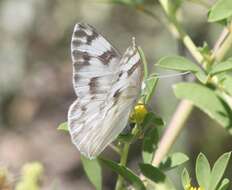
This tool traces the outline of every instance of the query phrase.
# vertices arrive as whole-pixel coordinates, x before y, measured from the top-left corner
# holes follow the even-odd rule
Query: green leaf
[[[150,164],[139,164],[140,169],[143,175],[149,179],[156,183],[163,182],[164,182],[166,177],[164,173],[159,169],[155,167]]]
[[[153,156],[154,151],[157,145],[159,137],[159,133],[157,128],[153,128],[147,132],[145,136],[143,142],[143,146],[142,155],[144,163],[151,163]]]
[[[153,186],[149,188],[149,186],[147,189],[164,190],[175,190],[175,188],[172,183],[166,175],[159,169],[155,167],[150,164],[139,164],[140,168],[143,175],[152,181],[156,183],[152,185]]]
[[[184,170],[182,172],[181,179],[183,188],[185,189],[189,189],[187,188],[190,187],[191,183],[191,179],[188,172],[186,168],[184,168]]]
[[[144,68],[143,75],[146,80],[148,76],[148,64],[144,53],[141,47],[138,47],[138,49],[142,62],[144,66]]]
[[[174,153],[169,156],[160,164],[159,168],[162,170],[169,170],[179,166],[180,165],[188,161],[189,160],[188,155],[187,157],[184,153],[178,152],[176,153]]]
[[[61,123],[58,127],[57,130],[59,130],[67,132],[69,131],[68,128],[67,122],[65,122]]]
[[[159,137],[158,126],[162,126],[166,124],[164,122],[161,117],[156,116],[153,112],[148,112],[150,113],[147,113],[143,122],[141,125],[141,126],[144,131],[148,131],[145,136],[143,143],[143,149],[142,153],[143,159],[145,163],[149,163],[151,160],[155,149],[155,145],[157,145]],[[155,126],[155,128],[151,128],[151,130],[148,129],[153,126],[154,126]]]
[[[204,71],[198,71],[200,72],[196,72],[195,75],[196,77],[201,83],[206,84],[208,80],[208,78],[206,74],[205,75]]]
[[[232,1],[230,0],[218,0],[212,7],[210,10],[208,17],[208,21],[211,22],[215,22],[221,20],[226,19],[232,16]]]
[[[96,189],[97,190],[101,190],[102,188],[102,172],[101,167],[97,159],[90,160],[83,156],[81,156],[81,160],[83,165],[84,170],[91,183],[93,184]]]
[[[150,126],[154,126],[154,125],[158,126],[162,126],[166,124],[165,123],[162,119],[162,118],[159,117],[152,112],[148,112],[150,113],[147,113],[142,124],[141,125],[143,129],[146,129],[150,127]]]
[[[155,182],[154,188],[150,188],[152,189],[161,190],[175,190],[175,189],[172,183],[164,173],[159,169],[155,167],[150,164],[140,164],[140,169],[143,175],[154,182]]]
[[[231,117],[231,112],[226,104],[216,95],[214,91],[202,85],[201,85],[194,83],[179,83],[175,85],[174,86],[174,92],[177,98],[190,100],[193,104],[199,108],[207,114],[213,119],[215,120],[224,127],[229,129],[229,133],[230,131],[232,134],[232,130],[230,129],[231,125],[230,121]]]
[[[170,179],[166,177],[165,181],[164,182],[155,184],[155,188],[151,189],[154,190],[176,190],[176,189],[173,184],[171,180]]]
[[[198,47],[198,49],[200,52],[201,53],[205,56],[207,56],[204,58],[209,58],[207,57],[211,54],[211,50],[207,42],[205,41],[204,40],[203,45],[202,47]]]
[[[146,189],[143,183],[137,175],[133,173],[130,169],[124,166],[121,166],[115,162],[110,160],[108,160],[101,158],[102,163],[109,167],[110,169],[120,175],[129,182],[131,183],[136,190],[146,190]]]
[[[156,65],[162,68],[174,70],[181,71],[189,71],[196,72],[200,71],[200,68],[198,66],[187,59],[183,57],[179,56],[166,56],[168,57],[161,58]]]
[[[172,3],[174,13],[175,12],[180,8],[184,1],[182,0],[177,0],[173,1],[171,1]]]
[[[175,15],[177,10],[179,9],[183,1],[184,0],[174,0],[176,1],[170,0],[166,0],[164,1],[160,1],[160,2],[162,5],[165,11],[168,15]]]
[[[206,190],[208,189],[209,185],[210,178],[211,176],[210,165],[207,158],[206,157],[203,153],[200,153],[197,158],[196,163],[196,169],[195,167],[196,172],[196,176],[199,186]]]
[[[225,74],[224,79],[222,83],[223,88],[232,96],[232,84],[231,86],[232,82],[232,77],[228,75],[226,75]]]
[[[218,189],[219,190],[224,190],[228,189],[230,180],[226,178],[224,179],[223,179]]]
[[[117,138],[117,140],[125,143],[128,143],[132,141],[134,137],[135,136],[130,133],[126,134],[122,134],[122,132]]]
[[[146,80],[145,78],[145,87],[142,93],[142,97],[144,97],[144,101],[146,105],[147,104],[153,96],[156,87],[158,82],[158,78],[154,77],[155,76],[151,76],[149,79],[149,76]]]
[[[226,61],[216,64],[214,64],[210,72],[211,75],[215,75],[220,73],[223,72],[229,71],[232,70],[232,58],[227,59]]]
[[[212,190],[216,190],[217,187],[219,183],[223,176],[229,161],[231,154],[231,152],[227,152],[229,153],[225,153],[221,156],[219,158],[215,163],[212,170],[210,182],[209,189]]]

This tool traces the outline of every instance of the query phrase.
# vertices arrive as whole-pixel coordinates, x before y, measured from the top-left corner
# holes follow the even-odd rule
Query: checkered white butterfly
[[[79,23],[75,25],[72,37],[71,44],[71,51],[73,66],[73,85],[77,98],[71,106],[70,106],[68,114],[68,126],[72,141],[83,155],[91,159],[96,157],[120,134],[127,124],[130,113],[140,93],[143,74],[143,67],[138,50],[134,42],[126,51],[122,56],[103,36],[102,36],[91,26],[87,24]]]

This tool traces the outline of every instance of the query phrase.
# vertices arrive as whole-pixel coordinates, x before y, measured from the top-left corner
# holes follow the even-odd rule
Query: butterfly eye
[[[138,102],[135,106],[133,111],[130,116],[130,120],[132,123],[136,123],[141,124],[143,121],[145,117],[148,112],[147,108],[146,107],[142,102]]]

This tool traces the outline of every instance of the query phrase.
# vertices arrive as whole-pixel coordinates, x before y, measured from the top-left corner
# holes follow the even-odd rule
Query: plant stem
[[[184,126],[184,124],[188,118],[192,111],[193,107],[192,103],[186,100],[182,100],[184,101],[181,101],[177,108],[177,109],[174,114],[169,125],[164,134],[160,142],[159,141],[159,146],[155,154],[154,158],[152,162],[152,165],[156,166],[160,165],[159,164],[165,156],[170,149],[173,144]]]
[[[182,100],[179,104],[172,118],[170,123],[165,132],[159,144],[158,148],[155,153],[152,163],[154,166],[158,166],[163,159],[169,151],[171,147],[175,142],[181,131],[185,125],[184,124],[190,115],[193,109],[193,105],[190,101]],[[159,0],[161,5],[163,8],[169,20],[171,28],[175,30],[171,30],[172,34],[176,37],[178,37],[182,40],[184,44],[191,54],[199,63],[203,63],[204,59],[202,55],[198,50],[196,46],[191,39],[183,29],[177,21],[176,17],[173,15],[169,15],[169,9],[168,9],[170,1],[166,0]],[[213,60],[221,61],[223,58],[230,48],[232,44],[232,36],[231,29],[232,27],[230,27],[230,33],[227,38],[225,38],[223,43],[221,45],[216,52],[214,52]],[[223,32],[219,38],[220,41],[222,35],[224,35]]]
[[[120,154],[120,149],[114,145],[112,144],[111,144],[108,146],[118,154]]]
[[[197,47],[194,43],[190,37],[185,31],[182,27],[177,20],[176,16],[171,13],[170,12],[169,8],[171,3],[167,0],[159,0],[160,3],[164,10],[167,17],[169,21],[169,29],[171,33],[172,33],[174,37],[179,38],[181,39],[186,47],[194,58],[200,63],[201,63],[204,61],[204,57],[202,55],[199,51]]]
[[[231,47],[232,41],[232,22],[229,27],[229,28],[224,29],[226,30],[228,34],[225,38],[221,44],[221,46],[216,50],[215,51],[213,59],[217,61],[221,61],[225,56],[227,52],[228,52]],[[224,35],[224,31],[223,31],[221,35]],[[219,38],[220,40],[220,37]]]
[[[126,166],[128,155],[129,150],[130,146],[130,143],[125,143],[121,151],[120,165],[122,166]],[[124,179],[123,177],[119,175],[116,183],[116,186],[115,190],[123,190]]]

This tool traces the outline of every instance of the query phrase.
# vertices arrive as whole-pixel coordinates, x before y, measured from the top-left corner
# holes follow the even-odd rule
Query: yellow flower
[[[41,163],[37,162],[31,162],[33,163],[28,163],[24,165],[21,172],[22,174],[21,180],[17,183],[15,190],[39,190],[40,188],[39,184],[39,180],[43,173],[43,165]]]
[[[134,109],[130,116],[130,120],[131,122],[141,124],[143,121],[145,117],[148,112],[145,106],[142,102],[138,102],[134,108]]]
[[[204,190],[204,188],[200,187],[195,187],[190,185],[192,184],[187,185],[185,186],[185,190]]]
[[[189,184],[185,186],[185,190],[190,190],[191,186],[191,184]]]

